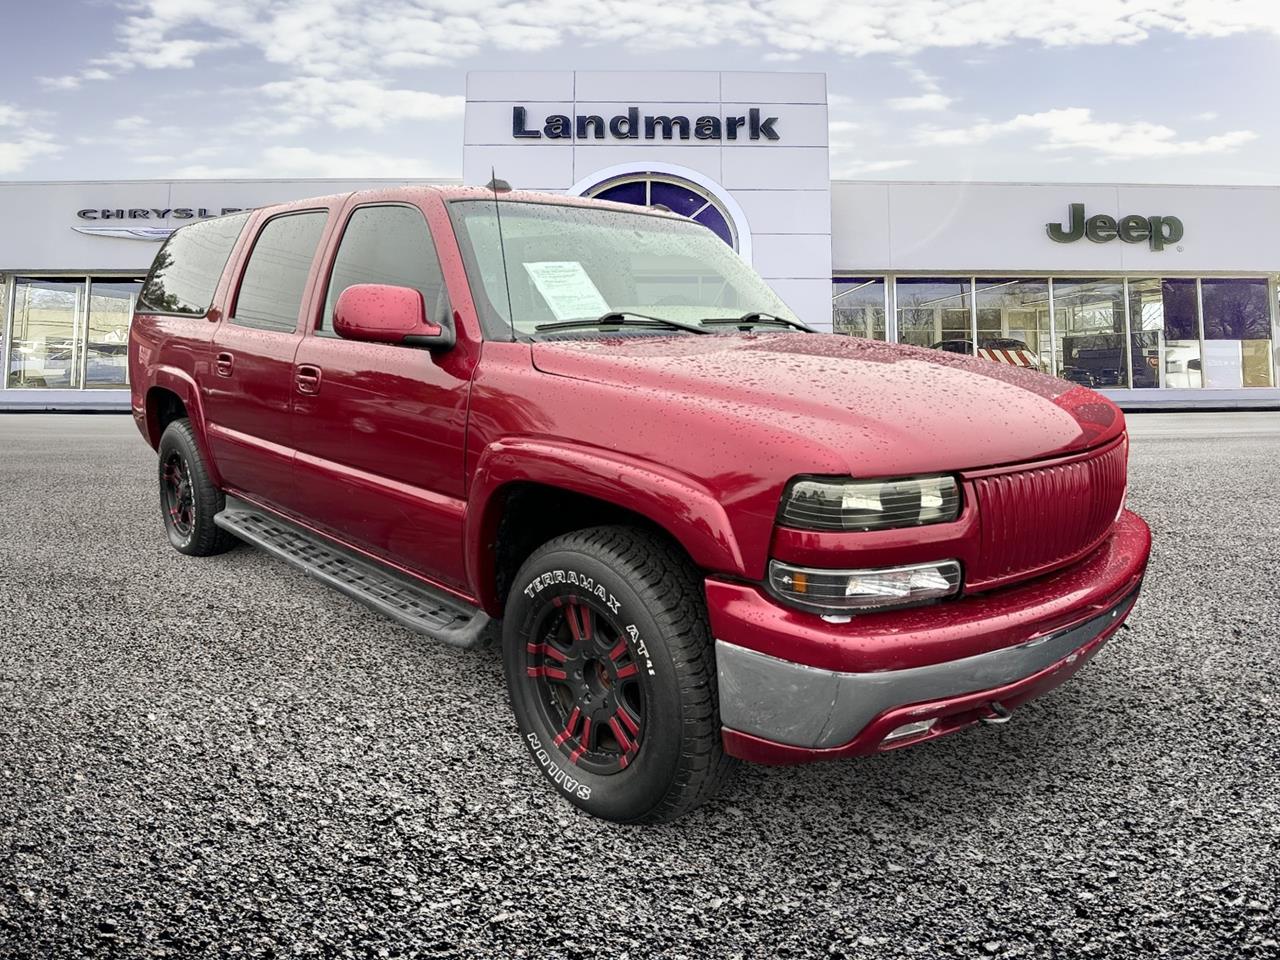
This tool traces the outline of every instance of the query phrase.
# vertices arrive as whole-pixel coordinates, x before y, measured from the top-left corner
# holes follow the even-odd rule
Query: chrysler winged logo
[[[76,226],[71,229],[79,233],[87,235],[158,242],[166,239],[177,227],[121,226],[86,227]]]

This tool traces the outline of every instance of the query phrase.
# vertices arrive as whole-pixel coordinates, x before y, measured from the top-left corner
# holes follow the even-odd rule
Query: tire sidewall
[[[186,433],[180,425],[183,421],[175,421],[163,432],[158,449],[158,477],[162,517],[168,538],[172,546],[180,552],[190,554],[196,549],[204,507],[201,496],[203,464]],[[166,461],[174,451],[182,456],[186,464],[191,488],[193,520],[189,534],[183,535],[177,530],[167,509],[167,493],[164,475]]]
[[[521,740],[543,774],[566,799],[595,816],[617,821],[641,820],[666,797],[677,774],[683,746],[682,717],[678,676],[657,621],[634,586],[610,565],[589,554],[573,550],[555,549],[535,554],[518,572],[506,605],[503,635],[503,660],[512,707],[520,729]],[[619,772],[603,776],[577,767],[552,741],[560,730],[550,729],[537,703],[538,683],[527,675],[527,643],[534,642],[532,631],[545,605],[554,599],[575,595],[588,598],[610,610],[623,633],[635,664],[644,699],[641,746],[634,761]]]

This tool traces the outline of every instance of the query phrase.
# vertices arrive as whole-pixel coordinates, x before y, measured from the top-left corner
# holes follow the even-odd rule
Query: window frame
[[[262,236],[269,224],[288,217],[321,213],[325,218],[308,271],[308,278],[316,266],[316,258],[328,249],[327,237],[332,209],[326,206],[285,210],[265,216],[255,225],[251,242],[240,258],[234,284],[233,295],[223,321],[239,328],[264,333],[295,336],[299,333],[300,318],[311,294],[310,285],[305,282],[293,328],[288,330],[238,322],[236,318],[245,275]]]
[[[403,200],[386,200],[359,203],[351,207],[342,215],[331,242],[322,244],[326,254],[326,262],[323,267],[323,284],[316,283],[316,303],[303,329],[303,334],[329,340],[345,340],[335,332],[322,332],[320,325],[325,315],[329,292],[342,243],[353,218],[359,211],[376,208],[402,208],[412,210],[420,216],[440,273],[441,287],[447,299],[451,318],[455,308],[453,297],[449,290],[448,278],[440,254],[440,249],[427,211],[415,203]],[[422,348],[403,344],[383,344],[401,349],[419,350]]]

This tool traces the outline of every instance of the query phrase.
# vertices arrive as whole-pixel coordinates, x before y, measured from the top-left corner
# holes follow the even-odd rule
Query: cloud
[[[1035,149],[1041,151],[1075,151],[1100,157],[1117,159],[1156,158],[1224,153],[1232,151],[1256,138],[1258,134],[1249,130],[1235,130],[1199,139],[1179,139],[1177,131],[1165,125],[1141,120],[1126,122],[1104,121],[1094,119],[1092,110],[1080,106],[1019,115],[1002,122],[983,121],[957,128],[924,127],[915,133],[915,142],[928,146],[968,146],[979,145],[1004,136],[1030,133],[1041,138]]]
[[[174,171],[172,176],[187,179],[288,178],[396,178],[417,179],[435,176],[426,168],[424,159],[399,157],[360,148],[320,151],[300,146],[273,146],[265,149],[251,162],[226,165],[206,164],[187,165]]]
[[[378,129],[390,122],[406,120],[429,120],[461,117],[465,101],[462,96],[449,96],[423,91],[385,87],[371,80],[336,80],[319,77],[299,77],[265,84],[260,90],[287,115],[297,120],[325,121],[342,129],[363,128]]]
[[[897,66],[904,70],[910,79],[921,90],[917,95],[893,98],[886,101],[891,109],[902,111],[943,111],[954,102],[953,98],[943,93],[937,78],[921,69],[909,61],[898,61]]]
[[[938,111],[946,109],[954,100],[950,97],[937,92],[908,97],[892,98],[887,101],[890,107],[897,110],[910,111]]]
[[[916,161],[909,159],[883,159],[879,160],[849,161],[837,165],[837,169],[832,172],[836,176],[852,176],[886,172],[912,165]]]
[[[1280,33],[1280,5],[1256,0],[1091,0],[1084,9],[1055,0],[998,3],[976,0],[702,0],[673,4],[651,0],[495,0],[480,4],[467,0],[164,0],[131,0],[117,32],[120,49],[89,64],[101,73],[144,68],[190,68],[207,52],[235,48],[255,49],[268,62],[287,66],[292,74],[315,76],[364,76],[368,71],[455,63],[488,49],[525,53],[550,49],[573,42],[589,45],[624,43],[636,49],[704,48],[724,45],[726,37],[775,60],[822,52],[855,55],[882,53],[908,55],[925,49],[989,48],[1027,41],[1050,47],[1136,43],[1158,34],[1219,37],[1244,33]],[[73,85],[90,77],[84,73],[49,81]]]
[[[129,115],[115,120],[112,125],[115,130],[124,133],[135,133],[146,129],[152,125],[152,121],[146,117],[141,115]]]
[[[28,123],[29,117],[27,112],[19,108],[9,104],[0,103],[0,127],[13,127],[22,126]]]
[[[51,135],[33,126],[30,113],[10,104],[0,103],[0,175],[8,175],[20,172],[36,159],[56,155],[62,151]]]

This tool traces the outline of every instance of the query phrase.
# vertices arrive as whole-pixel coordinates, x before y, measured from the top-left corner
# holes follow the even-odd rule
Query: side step
[[[490,640],[492,620],[481,610],[461,600],[353,552],[229,495],[224,510],[214,517],[215,523],[235,536],[266,551],[413,630],[460,648],[475,648]]]

